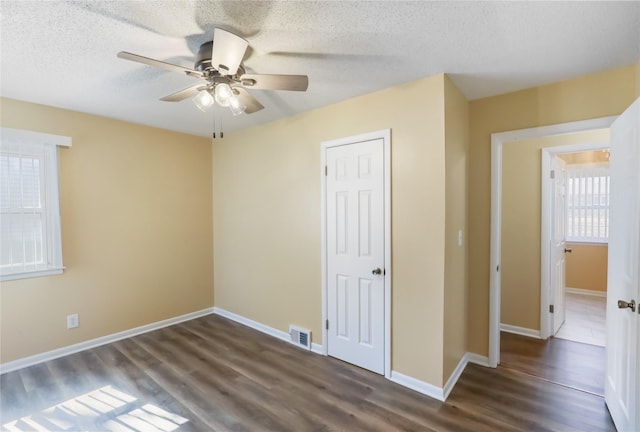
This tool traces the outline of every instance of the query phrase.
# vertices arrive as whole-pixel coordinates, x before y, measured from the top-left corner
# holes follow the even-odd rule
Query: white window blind
[[[609,225],[609,198],[610,180],[608,166],[568,166],[567,171],[567,186],[566,190],[567,206],[567,241],[608,243]]]
[[[5,128],[0,129],[0,280],[7,280],[61,273],[62,269],[62,257],[58,193],[58,172],[57,145],[70,145],[70,138]]]

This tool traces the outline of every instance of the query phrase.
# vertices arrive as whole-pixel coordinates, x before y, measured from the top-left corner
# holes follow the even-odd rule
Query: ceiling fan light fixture
[[[192,99],[194,103],[201,111],[206,112],[208,108],[214,105],[215,101],[214,102],[214,97],[210,94],[208,90],[204,90],[199,92],[197,96]]]
[[[240,104],[239,100],[235,96],[233,99],[232,97],[232,102],[230,105],[230,109],[233,115],[235,116],[240,115],[244,113],[246,109],[246,106]]]
[[[220,83],[215,86],[215,100],[220,106],[225,107],[229,107],[231,102],[231,98],[234,96],[233,92],[231,88],[228,84],[224,83]]]
[[[230,109],[233,115],[236,116],[245,113],[246,109],[246,105],[242,103],[241,99],[239,97],[239,92],[237,88],[232,88],[232,95],[230,99]]]

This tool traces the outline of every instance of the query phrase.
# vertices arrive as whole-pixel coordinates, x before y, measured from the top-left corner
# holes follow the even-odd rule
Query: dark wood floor
[[[554,338],[543,340],[502,332],[501,337],[501,366],[525,373],[571,387],[603,396],[604,390],[606,359],[605,348],[598,346]]]
[[[615,430],[602,398],[502,368],[490,369],[475,365],[468,366],[445,404],[388,381],[383,377],[333,359],[310,353],[220,317],[212,315],[2,375],[0,406],[2,430],[20,431],[25,430],[212,431],[395,431],[611,431]]]

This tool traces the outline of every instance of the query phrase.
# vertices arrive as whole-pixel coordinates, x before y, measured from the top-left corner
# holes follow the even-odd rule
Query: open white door
[[[638,98],[611,126],[610,191],[610,225],[609,240],[607,314],[606,318],[607,330],[607,365],[605,387],[605,400],[618,431],[640,431],[640,426],[638,358],[639,316],[637,303],[640,298],[639,274],[640,265],[640,101]]]
[[[327,314],[328,354],[372,371],[383,374],[385,370],[385,219],[384,140],[381,138],[332,147],[326,149],[326,210],[327,226],[326,230],[327,258]]]
[[[551,252],[552,261],[552,265],[550,266],[551,298],[553,302],[553,319],[552,334],[555,335],[563,324],[565,320],[565,287],[566,283],[565,262],[565,253],[570,252],[566,247],[565,216],[566,210],[565,197],[565,162],[557,156],[554,156],[552,162],[553,177],[552,182],[553,198],[552,207],[553,222]]]

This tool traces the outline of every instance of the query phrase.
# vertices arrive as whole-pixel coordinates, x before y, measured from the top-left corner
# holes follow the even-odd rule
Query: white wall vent
[[[292,343],[296,345],[304,348],[310,351],[311,347],[311,331],[296,326],[290,325],[289,328],[289,332]]]

